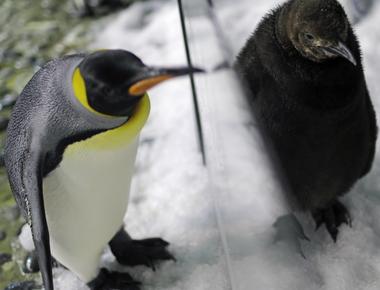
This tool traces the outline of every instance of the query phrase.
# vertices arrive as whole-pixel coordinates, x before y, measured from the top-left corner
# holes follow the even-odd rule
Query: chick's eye
[[[304,35],[305,39],[309,41],[313,41],[314,40],[314,36],[310,33],[304,33]]]

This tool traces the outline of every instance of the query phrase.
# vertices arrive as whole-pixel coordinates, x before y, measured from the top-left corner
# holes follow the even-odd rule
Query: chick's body
[[[356,66],[340,56],[318,61],[304,56],[292,45],[287,28],[295,9],[294,5],[302,5],[302,1],[297,0],[288,2],[274,10],[265,17],[238,56],[237,67],[251,90],[253,107],[272,141],[292,190],[302,209],[314,212],[331,207],[336,201],[337,197],[347,192],[355,182],[369,171],[374,157],[377,130],[375,114],[368,92],[360,59],[360,51],[358,42],[350,26],[348,24],[346,45],[357,62]],[[320,12],[325,7],[336,1],[310,0],[320,5]],[[339,226],[339,221],[335,221],[335,226]]]

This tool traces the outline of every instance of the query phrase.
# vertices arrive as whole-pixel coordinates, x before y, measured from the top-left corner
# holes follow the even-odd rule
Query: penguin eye
[[[304,33],[304,38],[308,41],[310,42],[314,40],[314,36],[312,34],[307,32],[308,33]]]
[[[100,89],[100,91],[103,96],[107,96],[109,95],[111,90],[110,89],[108,86],[102,86]]]

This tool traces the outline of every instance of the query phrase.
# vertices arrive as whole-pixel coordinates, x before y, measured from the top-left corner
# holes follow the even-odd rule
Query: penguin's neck
[[[291,29],[289,26],[293,17],[293,13],[291,13],[291,3],[286,3],[278,13],[275,17],[274,30],[275,28],[275,38],[282,50],[289,56],[300,55],[296,48],[294,46],[289,36],[289,32]]]

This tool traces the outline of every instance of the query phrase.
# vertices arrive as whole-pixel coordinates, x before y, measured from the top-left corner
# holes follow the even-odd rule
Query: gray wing
[[[24,216],[31,227],[35,246],[38,256],[38,260],[44,284],[46,290],[53,290],[52,267],[52,263],[49,238],[49,233],[46,219],[42,189],[43,156],[38,138],[32,131],[27,132],[19,132],[20,134],[9,136],[5,151],[5,161],[8,173],[10,184],[14,195],[19,206],[23,211]]]
[[[63,90],[58,88],[56,79],[62,79],[59,69],[62,65],[58,66],[57,61],[49,63],[36,73],[20,95],[13,109],[9,124],[8,124],[4,158],[10,184],[14,196],[24,216],[31,228],[44,285],[46,290],[53,290],[51,255],[48,225],[46,218],[42,184],[43,176],[46,166],[46,157],[55,146],[54,138],[60,138],[58,132],[49,132],[50,121],[57,113],[52,109],[64,107],[54,103],[54,100],[64,100]]]

